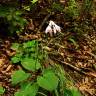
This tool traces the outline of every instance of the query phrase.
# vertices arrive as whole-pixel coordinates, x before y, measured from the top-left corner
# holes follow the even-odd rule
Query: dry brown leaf
[[[1,67],[4,62],[4,59],[0,59],[0,65]]]

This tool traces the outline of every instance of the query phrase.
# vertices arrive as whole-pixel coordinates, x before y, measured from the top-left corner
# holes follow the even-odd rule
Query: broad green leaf
[[[56,89],[58,85],[58,79],[54,72],[50,71],[48,71],[44,73],[43,76],[38,76],[37,81],[38,85],[43,88],[49,91],[52,91]]]
[[[24,91],[24,92],[26,95],[27,96],[35,96],[37,93],[39,87],[38,86],[35,82],[33,85],[29,84],[27,85]]]
[[[0,95],[2,95],[5,91],[5,90],[1,85],[0,87]]]
[[[17,70],[19,71],[15,71],[11,77],[12,84],[15,85],[21,82],[22,81],[26,80],[30,75],[29,73],[26,73],[22,70]]]
[[[22,91],[21,89],[20,91],[15,93],[15,96],[36,96],[38,89],[39,88],[37,84],[35,83],[31,85],[29,82],[28,86],[27,84],[25,88],[25,85]]]
[[[20,88],[22,91],[25,90],[26,86],[30,83],[31,84],[33,82],[26,81],[25,82],[21,82],[20,84]]]
[[[22,66],[26,69],[32,71],[33,71],[37,70],[41,68],[41,65],[38,60],[37,60],[30,58],[24,58],[21,62]]]

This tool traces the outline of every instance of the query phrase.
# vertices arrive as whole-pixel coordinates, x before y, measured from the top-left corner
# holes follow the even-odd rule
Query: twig
[[[85,75],[95,77],[96,79],[96,75],[90,72],[87,73],[83,71],[83,70],[76,67],[71,64],[68,63],[54,58],[54,60],[66,65],[70,67],[76,71]]]
[[[39,27],[38,31],[36,32],[40,32],[43,26],[48,19],[51,15],[50,12],[44,19],[40,26]]]
[[[93,57],[95,58],[93,59],[96,59],[96,55],[90,52],[86,52]]]
[[[39,93],[41,95],[46,96],[47,96],[47,95],[41,92],[36,92]]]
[[[96,44],[96,42],[92,41],[86,34],[83,34],[84,37],[95,44]]]

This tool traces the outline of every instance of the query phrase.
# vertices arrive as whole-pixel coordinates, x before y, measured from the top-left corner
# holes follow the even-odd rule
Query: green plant
[[[68,2],[68,6],[65,7],[64,11],[66,15],[67,18],[73,18],[73,19],[79,16],[79,8],[78,8],[76,0],[69,0]]]
[[[39,86],[49,91],[52,91],[56,89],[58,85],[58,80],[59,80],[57,76],[55,75],[53,71],[49,69],[50,70],[44,70],[43,74],[41,75],[43,76],[38,76],[37,78],[37,82]]]
[[[18,70],[13,73],[11,77],[12,85],[16,86],[17,85],[18,85],[20,89],[16,92],[15,92],[14,96],[37,96],[42,95],[47,96],[49,91],[52,95],[53,96],[64,96],[66,93],[66,96],[77,96],[73,94],[78,94],[76,95],[80,96],[78,91],[77,89],[75,90],[73,86],[68,79],[67,79],[63,70],[59,65],[50,66],[46,68],[40,63],[42,63],[41,61],[45,58],[44,54],[45,53],[41,54],[42,53],[38,46],[39,46],[38,41],[34,40],[19,44],[18,43],[14,43],[11,48],[15,50],[16,50],[16,54],[11,58],[12,62],[13,63],[17,64],[21,64],[24,69],[26,69],[26,71],[22,70]],[[70,84],[70,88],[69,86]]]
[[[13,85],[15,85],[27,79],[30,75],[29,73],[26,73],[22,70],[17,70],[19,71],[15,71],[12,75],[12,79],[11,80]]]
[[[37,92],[38,92],[38,88],[39,88],[37,84],[36,83],[32,84],[30,83],[26,84],[28,83],[25,84],[24,82],[22,86],[21,84],[21,88],[20,91],[17,92],[13,95],[16,96],[36,96]]]
[[[2,23],[5,23],[5,25],[7,21],[8,25],[8,27],[9,33],[10,35],[15,33],[22,32],[22,31],[24,28],[25,24],[27,24],[27,20],[26,19],[22,17],[23,12],[16,9],[16,8],[8,6],[4,6],[0,5],[0,17],[4,18],[6,20]]]
[[[84,11],[84,12],[89,13],[90,13],[90,12],[92,8],[93,2],[92,0],[84,0],[83,2],[83,6],[82,7]]]
[[[41,51],[38,50],[38,41],[34,40],[30,41],[20,44],[16,43],[13,44],[11,48],[15,50],[16,50],[16,54],[11,58],[12,63],[20,63],[22,66],[23,67],[28,70],[33,71],[37,70],[41,68],[41,64],[40,63],[43,58],[44,60],[44,56]]]
[[[38,1],[39,0],[30,0],[30,4],[28,5],[24,5],[23,8],[25,11],[31,11],[31,9],[33,9],[37,6],[35,6]]]
[[[16,52],[15,56],[12,57],[11,60],[13,63],[17,63],[22,65],[23,67],[24,68],[29,71],[36,72],[36,70],[40,69],[41,71],[39,76],[36,76],[36,79],[35,79],[31,81],[29,80],[28,82],[28,78],[32,78],[32,74],[28,73],[27,73],[22,70],[15,71],[11,77],[12,84],[15,85],[19,84],[20,86],[20,91],[16,92],[15,95],[15,96],[35,96],[37,94],[43,93],[38,91],[40,90],[37,88],[42,88],[48,91],[53,91],[57,88],[59,80],[57,76],[55,75],[54,71],[53,71],[50,69],[44,69],[43,66],[41,68],[41,64],[40,60],[42,60],[44,58],[38,48],[38,41],[34,40],[31,41],[29,41],[21,44],[15,43],[13,44],[11,48],[15,50],[16,50]],[[27,90],[32,90],[29,92],[27,92]],[[33,93],[34,92],[35,92],[34,95],[32,95]],[[27,84],[24,86],[22,85]],[[36,90],[35,88],[36,86]]]
[[[1,85],[0,88],[0,95],[4,94],[5,90]]]
[[[52,11],[55,12],[63,12],[64,11],[64,7],[59,3],[53,2],[52,7]]]
[[[39,0],[32,0],[33,1],[31,1],[33,5],[35,3]]]
[[[63,67],[58,64],[55,64],[54,68],[55,72],[59,79],[59,84],[57,90],[57,94],[60,94],[56,96],[81,96],[81,93],[79,91],[74,85],[71,77],[68,77],[70,76],[66,73],[65,73],[64,69],[61,68]]]
[[[44,74],[43,72],[41,73],[43,76],[44,77],[40,76],[37,76],[37,80],[28,81],[28,78],[32,78],[32,75],[29,75],[29,73],[25,73],[24,71],[20,70],[14,72],[11,78],[13,79],[11,79],[12,81],[13,86],[14,85],[19,84],[20,88],[20,90],[15,93],[15,96],[37,96],[35,95],[41,93],[40,91],[39,93],[39,88],[42,88],[48,91],[53,91],[57,88],[58,84],[58,80],[60,80],[58,78],[52,70],[46,70],[48,69],[44,70]],[[42,92],[43,94],[45,93],[43,92]]]
[[[79,46],[76,40],[74,39],[77,39],[71,36],[69,39],[70,42],[72,42],[76,49],[79,47]]]

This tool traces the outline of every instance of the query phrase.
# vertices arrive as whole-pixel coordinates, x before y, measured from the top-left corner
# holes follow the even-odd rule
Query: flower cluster
[[[47,35],[49,33],[51,37],[54,33],[55,35],[57,32],[61,32],[61,28],[52,21],[50,19],[49,24],[46,29],[45,32]]]

